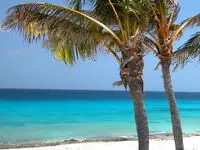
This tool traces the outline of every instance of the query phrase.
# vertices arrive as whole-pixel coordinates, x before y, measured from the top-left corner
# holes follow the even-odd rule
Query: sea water
[[[72,139],[83,139],[99,137],[116,136],[130,136],[136,134],[136,128],[134,118],[133,104],[128,92],[122,91],[90,91],[68,90],[22,90],[2,89],[0,92],[0,144],[21,143],[48,141],[56,141]],[[151,133],[168,132],[172,132],[170,115],[168,102],[163,92],[145,92],[145,103],[147,111],[150,129]],[[200,131],[200,93],[176,93],[183,129],[184,133],[191,133]]]

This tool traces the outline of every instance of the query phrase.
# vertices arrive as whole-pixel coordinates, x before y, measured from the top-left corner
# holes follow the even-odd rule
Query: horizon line
[[[103,89],[65,89],[59,88],[61,89],[57,89],[49,88],[51,89],[41,88],[42,89],[34,88],[0,88],[0,90],[38,90],[42,91],[43,89],[43,91],[47,90],[51,90],[64,91],[68,91],[66,90],[71,91],[103,91],[107,92],[105,91],[116,92],[128,92],[128,90],[115,90],[109,89],[111,90]],[[175,91],[173,92],[180,93],[200,93],[200,91]],[[146,90],[146,91],[143,92],[166,92],[164,91],[155,91]]]

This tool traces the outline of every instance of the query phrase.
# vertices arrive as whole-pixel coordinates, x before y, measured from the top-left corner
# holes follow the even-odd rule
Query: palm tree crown
[[[151,4],[152,11],[154,14],[154,21],[156,25],[156,27],[151,32],[147,32],[145,39],[146,42],[150,44],[148,48],[156,54],[159,58],[172,57],[176,60],[177,65],[181,63],[183,64],[187,62],[189,58],[193,58],[196,57],[199,52],[200,48],[199,32],[198,32],[191,37],[186,43],[181,46],[176,50],[173,49],[173,42],[181,37],[183,32],[185,28],[191,27],[200,26],[200,13],[188,18],[183,21],[179,23],[176,23],[177,18],[179,13],[180,7],[178,4],[173,1],[161,0],[156,0]]]
[[[111,0],[106,0],[88,1],[87,3],[94,7],[90,10],[82,9],[82,7],[87,1],[75,0],[68,1],[71,7],[66,7],[45,3],[28,3],[15,6],[8,10],[8,15],[3,25],[3,28],[8,29],[16,29],[22,33],[26,40],[30,42],[34,41],[43,40],[44,42],[44,46],[50,48],[58,59],[63,60],[67,63],[72,64],[81,57],[83,59],[95,56],[98,50],[103,47],[114,56],[118,63],[120,63],[121,48],[129,41],[129,37],[137,35],[147,25],[148,19],[147,15],[145,15],[145,5],[147,5],[147,0],[135,1],[136,2],[130,0],[122,1],[117,1],[118,3],[111,2]]]

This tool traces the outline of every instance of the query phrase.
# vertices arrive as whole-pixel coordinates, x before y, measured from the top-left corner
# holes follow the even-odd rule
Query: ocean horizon
[[[127,137],[136,135],[136,131],[132,99],[127,91],[76,90],[47,90],[39,89],[41,90],[29,89],[0,89],[0,144],[14,144],[35,142],[35,143],[51,141],[61,141],[73,139],[83,140],[90,138],[127,136]],[[151,133],[172,133],[170,114],[167,100],[164,92],[145,92],[145,103],[148,115],[149,124]],[[181,118],[184,133],[194,133],[200,131],[200,93],[196,92],[176,92],[176,96]]]

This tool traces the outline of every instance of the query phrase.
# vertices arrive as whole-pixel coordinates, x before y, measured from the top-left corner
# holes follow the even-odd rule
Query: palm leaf
[[[107,30],[94,21],[92,21],[83,15],[83,16],[70,11],[71,9],[66,8],[59,6],[49,4],[45,3],[30,3],[28,4],[24,4],[13,7],[8,10],[8,15],[3,25],[4,29],[18,29],[30,43],[33,41],[38,40],[42,37],[45,42],[45,46],[52,50],[53,54],[55,54],[56,58],[60,60],[64,60],[66,64],[67,63],[73,64],[80,56],[83,59],[92,57],[96,55],[97,49],[98,51],[102,40],[113,41],[114,37],[110,35],[109,29]],[[88,14],[88,18],[90,14],[89,11],[83,11]],[[115,31],[111,32],[116,35]]]
[[[78,10],[82,10],[86,7],[94,8],[94,7],[96,3],[96,1],[99,1],[97,0],[65,0],[70,8],[72,8]]]
[[[100,44],[97,40],[96,43],[91,44],[91,43],[74,44],[72,41],[67,41],[55,36],[53,37],[51,37],[47,40],[43,42],[43,46],[46,48],[50,49],[57,60],[61,60],[65,62],[67,64],[74,64],[77,60],[81,58],[83,60],[90,58],[93,58],[97,53],[99,49],[98,49]]]
[[[160,43],[156,41],[158,40],[150,38],[147,36],[143,36],[143,42],[145,45],[151,49],[152,49],[156,48],[157,49],[152,51],[157,54],[158,53],[160,53],[161,47]]]
[[[187,24],[183,27],[190,27],[199,26],[200,24],[200,13],[197,14],[184,20],[181,24],[182,25],[186,23]]]
[[[102,22],[107,23],[114,25],[118,24],[119,20],[121,21],[123,27],[122,28],[126,30],[128,30],[128,28],[130,28],[130,30],[132,30],[135,28],[133,27],[135,22],[140,25],[140,29],[146,28],[148,23],[149,23],[149,16],[148,11],[149,13],[149,8],[147,7],[148,3],[148,0],[139,0],[141,1],[133,0],[110,0],[110,2],[107,0],[96,0],[96,3],[94,7],[94,11],[95,15],[100,16]],[[132,31],[133,35],[136,32]],[[114,12],[113,10],[113,5],[115,10]],[[129,26],[131,27],[128,27],[127,28],[127,23]],[[116,15],[116,11],[117,13],[118,15]]]
[[[179,66],[185,67],[184,66],[188,63],[192,61],[192,60],[196,58],[200,58],[200,32],[198,32],[192,36],[187,42],[180,47],[178,49],[174,54],[174,62],[176,66],[176,68]]]
[[[76,25],[87,26],[89,21],[91,25],[92,24],[95,24],[107,31],[116,41],[118,44],[121,43],[120,40],[110,28],[105,25],[89,15],[69,8],[67,8],[60,6],[55,5],[46,3],[29,3],[25,4],[19,5],[13,7],[8,10],[8,16],[5,22],[4,23],[4,27],[13,29],[19,28],[17,29],[23,32],[26,25],[33,22],[37,22],[40,26],[42,30],[47,27],[49,31],[51,31],[55,29],[57,29],[57,31],[62,31],[59,29],[55,28],[55,26],[59,26],[59,28],[64,29],[68,28],[68,22]]]
[[[199,13],[194,16],[188,18],[181,23],[179,28],[175,31],[174,32],[170,41],[168,42],[172,42],[174,39],[178,38],[177,37],[180,33],[181,32],[186,28],[189,27],[200,26],[200,13]]]

